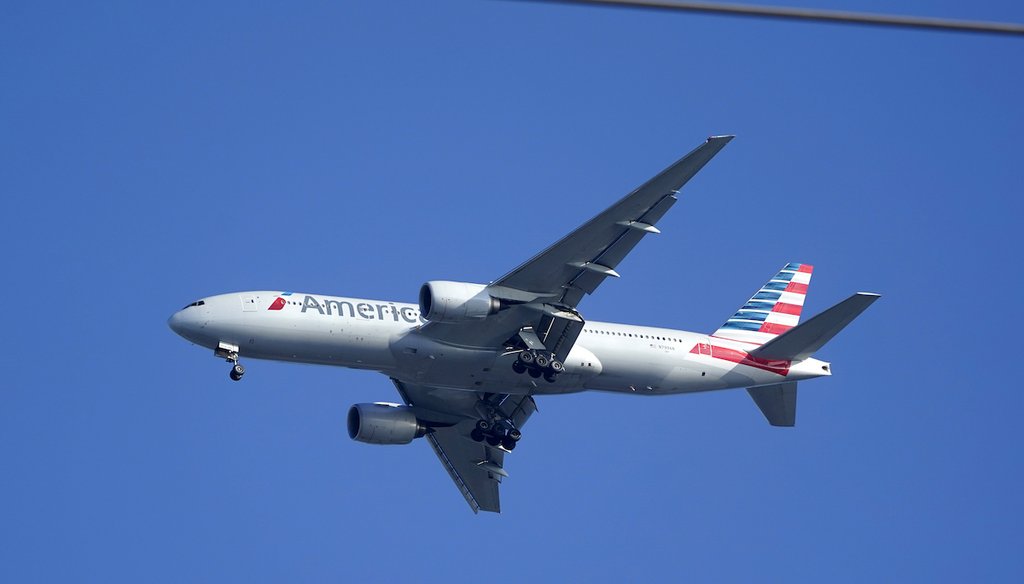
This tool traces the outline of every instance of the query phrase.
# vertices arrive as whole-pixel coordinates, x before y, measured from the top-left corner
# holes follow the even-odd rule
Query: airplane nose
[[[184,336],[185,328],[185,318],[182,311],[175,312],[168,320],[168,325],[171,329],[173,331],[180,336]]]
[[[196,302],[172,314],[167,321],[169,328],[176,334],[193,343],[203,345],[210,342],[212,333],[207,328],[214,319],[210,307],[210,299],[205,299]]]

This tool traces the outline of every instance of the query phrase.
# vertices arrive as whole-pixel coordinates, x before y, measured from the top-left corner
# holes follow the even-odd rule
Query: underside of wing
[[[499,513],[500,507],[499,486],[504,473],[503,464],[503,451],[480,443],[476,443],[461,435],[459,430],[452,428],[445,428],[429,434],[427,438],[439,459],[474,512],[485,511]]]
[[[659,232],[655,225],[674,203],[680,189],[731,140],[733,136],[715,136],[580,227],[531,259],[494,282],[492,286],[505,287],[554,297],[559,304],[575,307],[584,294],[592,293],[605,278],[618,276],[614,269],[646,234]]]
[[[531,396],[515,396],[500,394],[483,394],[411,384],[393,380],[403,400],[415,410],[418,418],[440,422],[425,436],[435,453],[474,512],[485,511],[500,512],[499,484],[509,475],[504,469],[504,457],[508,450],[500,444],[493,444],[486,440],[474,440],[472,434],[479,420],[495,415],[518,430],[537,408]]]
[[[583,327],[583,317],[575,310],[584,295],[592,293],[607,277],[619,277],[615,268],[646,234],[659,232],[655,225],[675,202],[680,189],[731,140],[733,136],[715,136],[577,229],[520,266],[488,285],[484,291],[503,308],[485,318],[468,322],[428,322],[418,333],[446,343],[464,346],[497,348],[526,327],[536,333],[547,351],[557,360],[563,361]]]

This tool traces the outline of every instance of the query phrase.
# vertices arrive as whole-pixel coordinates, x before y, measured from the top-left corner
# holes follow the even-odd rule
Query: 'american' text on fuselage
[[[323,315],[330,316],[334,315],[343,317],[360,318],[371,320],[386,320],[386,315],[390,315],[394,322],[404,321],[411,324],[424,321],[420,318],[418,310],[408,306],[400,307],[392,303],[375,303],[361,302],[355,303],[343,300],[328,299],[321,302],[311,295],[305,295],[301,312],[305,313],[309,310],[314,310]]]

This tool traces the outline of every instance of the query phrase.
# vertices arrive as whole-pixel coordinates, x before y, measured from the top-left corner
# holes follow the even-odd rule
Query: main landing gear
[[[484,420],[476,420],[476,426],[469,434],[472,439],[477,442],[487,441],[490,446],[499,446],[509,451],[513,450],[516,444],[522,436],[522,432],[518,430],[507,420],[502,420],[503,423],[494,424]]]
[[[500,410],[500,406],[486,397],[477,403],[477,412],[481,417],[476,423],[470,435],[473,440],[477,442],[486,441],[492,447],[500,447],[507,451],[512,451],[516,446],[522,435],[513,422]]]
[[[527,373],[532,377],[537,378],[543,376],[546,381],[550,382],[554,382],[559,374],[564,371],[564,364],[558,360],[550,353],[535,349],[527,349],[520,352],[516,361],[512,365],[512,370],[518,374]]]
[[[479,419],[470,434],[473,441],[482,442],[486,440],[488,444],[495,447],[499,446],[509,451],[513,450],[522,436],[521,432],[512,425],[511,421],[505,419],[501,419],[496,422],[492,422],[484,419]]]
[[[245,372],[245,367],[239,361],[238,347],[236,346],[221,342],[215,352],[215,357],[224,358],[227,362],[232,363],[232,367],[229,373],[229,377],[234,381],[240,381]]]

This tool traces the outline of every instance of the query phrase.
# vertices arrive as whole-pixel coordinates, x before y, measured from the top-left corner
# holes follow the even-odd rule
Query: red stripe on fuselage
[[[741,350],[727,348],[715,345],[710,345],[710,357],[724,360],[742,365],[756,368],[783,376],[786,376],[791,366],[791,361],[773,360],[754,357]],[[696,344],[690,352],[692,354],[701,354],[701,344]]]

